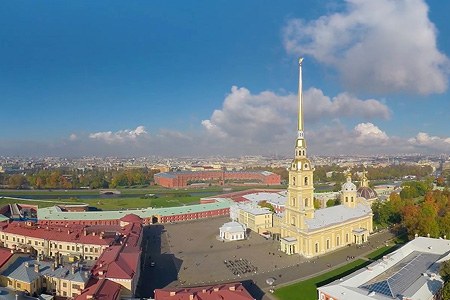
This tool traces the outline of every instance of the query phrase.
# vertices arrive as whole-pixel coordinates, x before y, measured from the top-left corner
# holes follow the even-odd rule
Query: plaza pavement
[[[394,236],[388,232],[379,233],[369,237],[369,243],[361,247],[352,246],[346,247],[321,257],[310,260],[297,255],[288,256],[278,250],[279,242],[265,238],[251,231],[249,238],[243,241],[223,242],[217,239],[220,226],[229,221],[228,216],[173,224],[152,225],[144,231],[144,254],[142,260],[144,266],[141,275],[138,290],[141,297],[152,297],[154,288],[171,287],[195,286],[235,281],[242,281],[256,299],[272,299],[271,295],[266,292],[271,288],[265,281],[269,278],[275,278],[275,287],[299,281],[348,263],[347,257],[352,255],[356,258],[371,252],[384,244]],[[256,273],[252,272],[236,276],[226,265],[224,261],[240,260],[245,258],[251,266],[257,268]],[[151,262],[156,263],[152,267]]]

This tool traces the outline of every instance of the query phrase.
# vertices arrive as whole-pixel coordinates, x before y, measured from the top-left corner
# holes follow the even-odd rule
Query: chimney
[[[74,264],[72,264],[71,267],[71,274],[75,274],[76,270],[76,268]]]
[[[34,271],[37,273],[39,273],[39,263],[36,262],[34,265]]]
[[[237,288],[233,285],[229,287],[230,292],[231,291],[235,291],[236,289]]]
[[[194,299],[194,295],[192,294],[189,295],[189,300],[193,300]]]
[[[94,230],[92,234],[94,237],[96,234],[96,232]]]
[[[69,229],[67,232],[68,235],[71,235],[69,234],[71,233]]]
[[[175,296],[176,294],[176,292],[174,291],[170,291],[170,295],[169,293],[170,296]]]

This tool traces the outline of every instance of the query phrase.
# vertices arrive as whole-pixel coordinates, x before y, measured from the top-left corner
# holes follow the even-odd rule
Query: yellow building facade
[[[240,207],[238,217],[238,222],[245,225],[249,229],[255,232],[260,233],[266,232],[268,229],[273,227],[273,213],[269,209],[253,207]]]
[[[299,68],[298,121],[298,127],[294,158],[289,169],[289,182],[284,215],[280,223],[280,249],[287,254],[298,254],[308,257],[312,257],[324,254],[345,246],[349,244],[362,243],[366,241],[368,236],[372,231],[372,214],[370,206],[363,202],[356,199],[356,187],[350,180],[349,186],[352,190],[342,191],[343,197],[348,200],[340,205],[316,210],[314,206],[314,190],[313,179],[314,169],[306,153],[306,141],[304,135],[302,80],[302,59],[299,59]]]

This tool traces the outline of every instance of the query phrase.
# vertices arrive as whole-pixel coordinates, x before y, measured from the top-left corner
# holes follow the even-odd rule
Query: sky
[[[277,155],[281,156],[293,154],[296,135],[298,72],[298,58],[303,57],[303,80],[305,133],[309,155],[385,155],[407,153],[450,154],[450,94],[449,90],[450,52],[449,1],[429,0],[268,1],[262,0],[236,1],[99,1],[0,1],[0,156],[136,156]]]

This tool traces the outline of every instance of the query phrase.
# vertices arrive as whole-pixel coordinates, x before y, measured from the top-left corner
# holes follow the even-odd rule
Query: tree
[[[313,205],[314,203],[314,208],[316,209],[320,209],[321,207],[321,203],[318,199],[314,198]]]
[[[272,205],[265,200],[261,200],[263,201],[258,202],[258,204],[260,207],[264,207],[269,209],[272,213],[275,213],[275,209],[274,209],[273,205]]]
[[[442,261],[439,272],[440,276],[445,280],[443,281],[449,281],[450,279],[450,260],[447,260],[443,262]],[[444,298],[446,299],[450,299],[450,298]]]
[[[8,184],[10,188],[16,189],[24,187],[27,183],[26,177],[24,175],[20,174],[15,174],[11,176],[10,176],[8,180]]]

